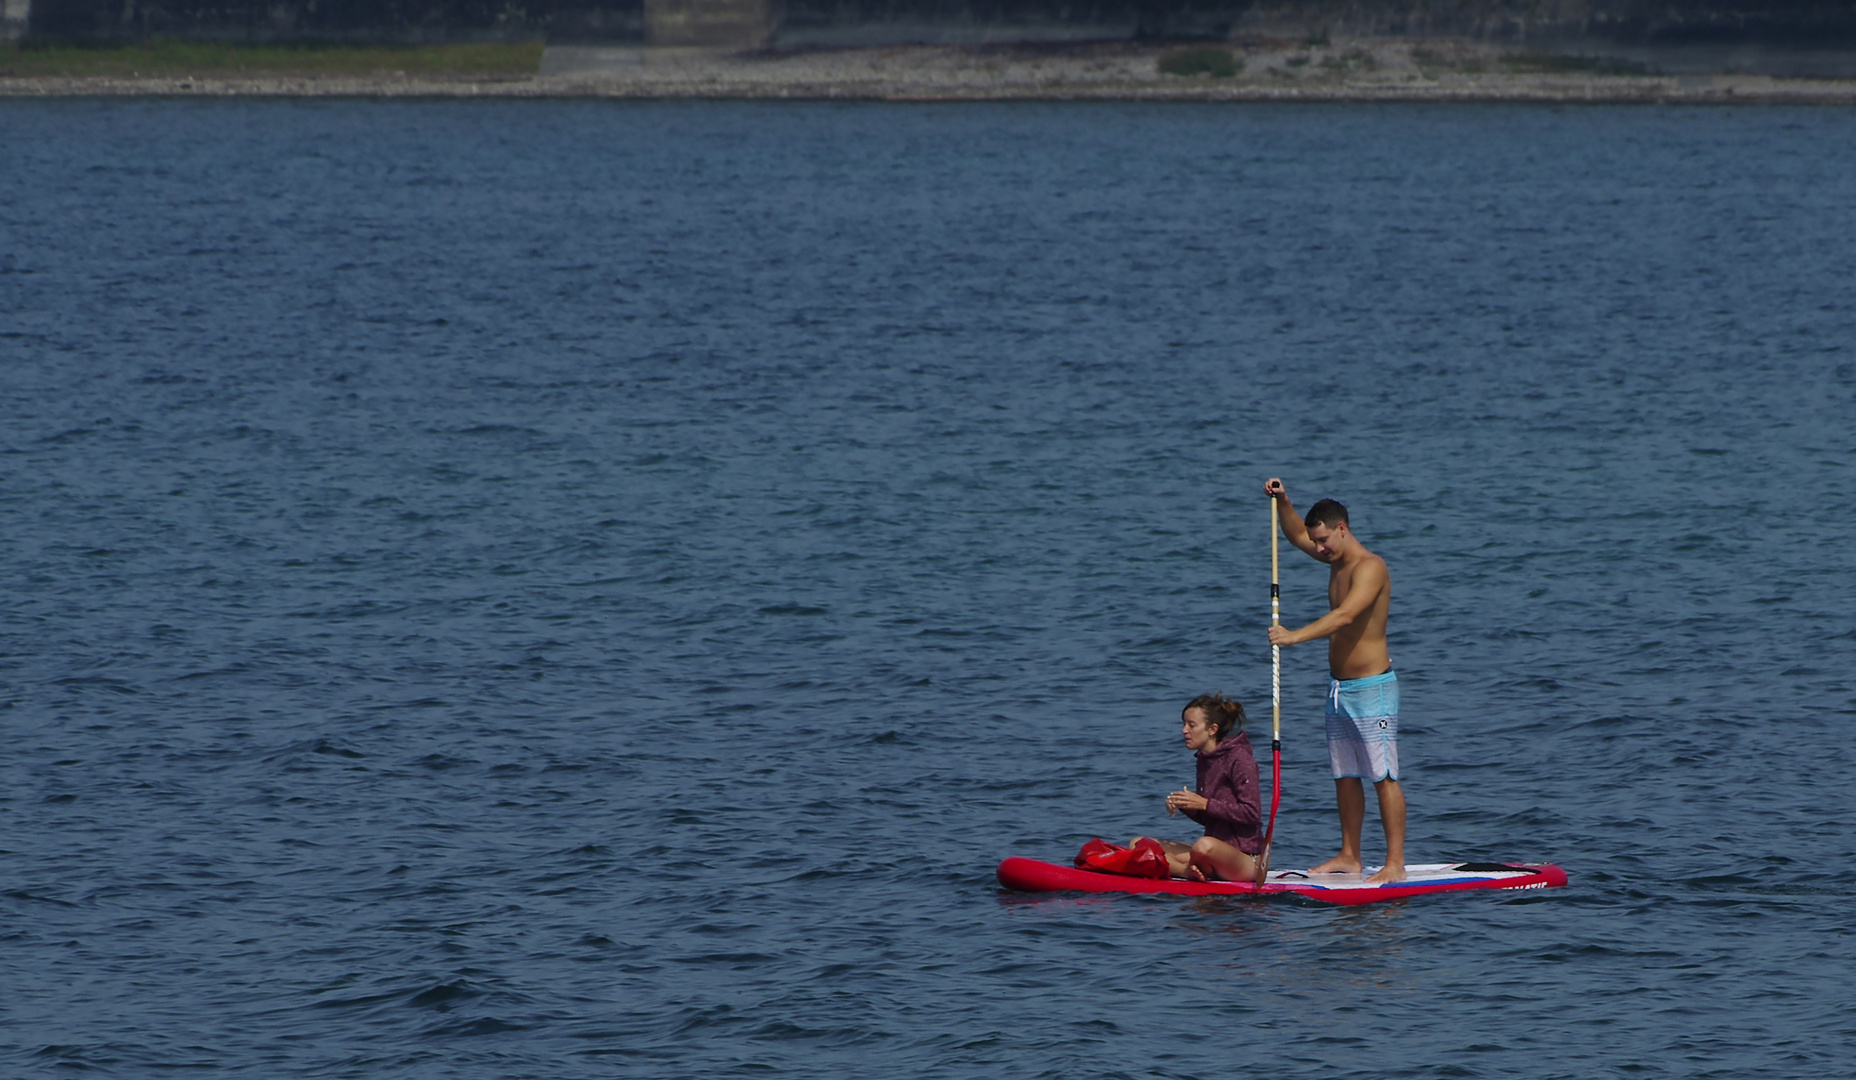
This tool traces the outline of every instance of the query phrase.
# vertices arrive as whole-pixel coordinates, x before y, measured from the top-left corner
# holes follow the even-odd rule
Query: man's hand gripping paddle
[[[1270,818],[1257,864],[1255,883],[1260,891],[1265,882],[1270,860],[1274,822],[1280,803],[1281,781],[1280,708],[1280,646],[1272,644],[1272,706],[1273,714],[1272,751],[1272,794]],[[1271,626],[1280,625],[1278,542],[1280,533],[1278,500],[1272,496],[1270,500],[1271,597]]]

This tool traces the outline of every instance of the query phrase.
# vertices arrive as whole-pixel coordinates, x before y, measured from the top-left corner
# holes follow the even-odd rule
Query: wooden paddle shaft
[[[1280,798],[1281,775],[1280,724],[1280,647],[1272,643],[1272,708],[1273,714],[1272,763],[1272,804],[1270,820],[1256,864],[1255,884],[1259,897],[1267,879],[1275,814]],[[1279,625],[1279,563],[1278,556],[1279,518],[1278,500],[1271,496],[1270,535],[1272,577],[1271,586],[1271,626]]]

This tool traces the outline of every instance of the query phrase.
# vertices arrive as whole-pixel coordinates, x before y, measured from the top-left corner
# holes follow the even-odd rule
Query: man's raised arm
[[[1315,553],[1315,545],[1309,536],[1306,525],[1295,511],[1280,478],[1270,478],[1265,485],[1265,493],[1277,501],[1279,522],[1284,536],[1293,546],[1313,557]]]

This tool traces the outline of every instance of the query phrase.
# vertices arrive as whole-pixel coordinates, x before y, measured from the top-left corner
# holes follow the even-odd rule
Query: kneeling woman
[[[1193,844],[1158,840],[1166,850],[1172,875],[1197,880],[1253,880],[1262,844],[1258,767],[1247,735],[1241,730],[1246,719],[1242,705],[1217,694],[1206,694],[1192,700],[1182,712],[1184,743],[1196,753],[1196,792],[1182,789],[1166,796],[1168,815],[1181,811],[1205,828],[1205,835]]]

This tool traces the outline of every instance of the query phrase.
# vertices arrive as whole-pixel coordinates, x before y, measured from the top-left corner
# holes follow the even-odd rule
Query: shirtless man
[[[1342,833],[1341,853],[1312,870],[1317,873],[1361,873],[1361,836],[1365,806],[1362,777],[1374,781],[1388,851],[1383,868],[1367,879],[1370,884],[1405,880],[1403,846],[1407,808],[1397,778],[1398,687],[1389,660],[1386,633],[1390,596],[1389,572],[1384,560],[1372,553],[1351,533],[1345,508],[1329,498],[1316,503],[1305,520],[1297,518],[1281,479],[1271,477],[1264,489],[1277,502],[1282,532],[1291,544],[1329,566],[1329,613],[1314,622],[1295,630],[1272,624],[1269,642],[1282,647],[1327,637],[1331,678],[1326,710],[1328,739]]]

